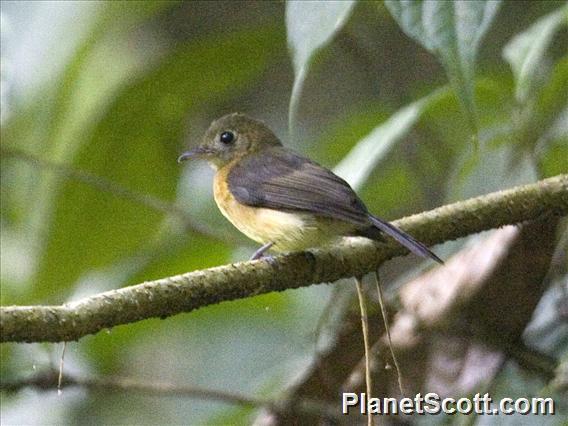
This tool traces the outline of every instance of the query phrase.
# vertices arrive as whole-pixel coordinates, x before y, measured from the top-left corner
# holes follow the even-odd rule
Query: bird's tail
[[[393,238],[413,253],[419,256],[432,259],[441,264],[445,263],[426,246],[409,235],[391,224],[376,217],[370,214],[369,213],[369,218],[375,227]]]

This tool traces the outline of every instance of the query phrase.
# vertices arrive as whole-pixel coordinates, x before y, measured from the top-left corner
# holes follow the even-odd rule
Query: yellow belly
[[[216,174],[214,180],[214,198],[220,210],[227,219],[243,233],[253,240],[263,244],[270,242],[274,242],[273,251],[292,251],[325,245],[345,235],[353,226],[349,224],[305,213],[279,211],[271,209],[247,206],[240,203],[233,197],[228,188],[226,177],[231,166],[220,169]]]

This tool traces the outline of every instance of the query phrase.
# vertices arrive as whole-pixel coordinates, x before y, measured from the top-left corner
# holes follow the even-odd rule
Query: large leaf
[[[413,126],[420,117],[425,108],[435,99],[439,98],[440,90],[426,97],[422,98],[403,108],[394,114],[390,119],[378,126],[355,146],[334,169],[335,172],[349,182],[354,189],[360,189],[376,166],[395,144],[403,138]]]
[[[62,32],[74,34],[73,40],[62,41],[49,58],[50,65],[31,74],[37,75],[33,84],[24,84],[25,89],[15,92],[12,99],[14,110],[2,129],[2,145],[9,150],[13,148],[31,153],[41,159],[36,162],[3,154],[2,175],[3,188],[2,195],[2,207],[3,219],[7,216],[25,243],[25,268],[20,270],[15,287],[21,297],[36,267],[45,240],[50,215],[61,179],[61,173],[53,173],[47,163],[51,160],[59,164],[69,160],[99,120],[101,113],[126,81],[132,81],[154,62],[160,51],[147,44],[144,49],[132,49],[132,30],[164,8],[175,6],[176,2],[108,2],[76,5],[73,19],[65,18],[65,13],[57,14],[46,29],[40,24],[32,32],[35,38],[64,36]],[[25,38],[9,39],[13,50],[26,43]],[[14,258],[4,259],[11,265],[20,265]],[[55,6],[46,6],[50,14],[59,9]],[[31,58],[42,55],[42,50],[31,54]]]
[[[539,160],[539,172],[541,178],[553,176],[568,172],[568,105],[566,105],[564,110],[558,115],[557,120],[549,130],[546,136],[547,139],[545,148],[541,154]]]
[[[132,76],[138,58],[134,55],[125,55],[121,48],[121,35],[131,30],[140,22],[168,7],[174,7],[177,2],[106,2],[98,5],[98,12],[91,27],[87,29],[69,63],[57,84],[56,96],[52,108],[50,124],[47,134],[47,143],[56,157],[63,157],[75,147],[77,139],[73,138],[72,132],[84,125],[84,121],[92,118],[94,114],[90,109],[107,96],[113,86],[122,83],[125,77]],[[104,79],[100,79],[100,70],[92,66],[93,55],[100,49],[104,55],[117,55],[117,58],[110,58],[105,68],[106,74]],[[104,43],[109,34],[113,34],[112,43]],[[89,90],[87,97],[81,89]],[[99,78],[93,78],[92,73]],[[94,83],[98,86],[93,88]]]
[[[516,80],[515,97],[520,104],[524,104],[531,95],[538,80],[539,72],[544,57],[553,37],[562,25],[568,24],[568,5],[567,5],[545,16],[540,19],[525,31],[515,36],[505,47],[503,51],[503,57],[509,62]]]
[[[565,145],[568,138],[568,114],[568,104],[565,90],[568,86],[568,54],[551,67],[545,86],[535,89],[528,103],[515,118],[517,118],[516,127],[517,138],[522,144],[517,151],[531,153],[536,149],[540,156],[545,155],[550,145],[548,141],[556,139],[558,143],[563,139]],[[564,173],[568,168],[568,157],[561,156],[556,160]]]
[[[179,170],[175,162],[183,132],[183,119],[190,109],[197,109],[206,102],[237,91],[261,72],[273,57],[272,47],[277,33],[271,29],[257,29],[253,31],[236,32],[208,40],[200,40],[183,46],[141,80],[124,89],[110,106],[92,133],[85,135],[85,142],[81,144],[74,163],[75,168],[86,170],[137,191],[171,199],[175,191]],[[56,208],[36,280],[41,285],[36,291],[36,298],[52,292],[56,283],[59,291],[72,283],[84,272],[107,265],[144,247],[157,233],[163,214],[73,181],[66,181],[56,199]],[[231,67],[219,66],[219,57]]]
[[[445,68],[447,75],[459,98],[466,112],[472,130],[477,134],[478,128],[474,97],[474,81],[476,56],[482,39],[494,18],[501,4],[500,0],[471,0],[441,1],[423,0],[419,1],[397,0],[385,0],[385,4],[404,32],[436,56]]]
[[[337,31],[343,26],[350,14],[355,2],[354,0],[348,0],[331,2],[311,1],[297,1],[289,0],[286,5],[286,23],[288,43],[292,53],[295,77],[289,107],[289,125],[291,136],[295,135],[293,129],[295,124],[299,100],[304,82],[312,59],[315,53],[329,42]]]
[[[83,140],[82,136],[86,127],[95,121],[105,102],[120,84],[136,75],[141,63],[146,64],[153,62],[149,59],[156,54],[152,49],[134,49],[127,45],[129,35],[135,25],[167,7],[173,7],[177,2],[108,2],[104,3],[78,4],[74,12],[78,16],[69,23],[63,14],[53,21],[53,34],[59,34],[62,27],[74,34],[73,41],[62,43],[70,46],[64,49],[58,45],[55,54],[50,56],[50,66],[39,71],[38,83],[25,84],[25,89],[15,93],[11,101],[14,112],[2,128],[2,142],[48,156],[53,160],[64,161]],[[43,219],[49,207],[49,200],[53,189],[57,186],[51,174],[40,174],[36,168],[30,177],[29,169],[25,167],[26,176],[16,186],[30,185],[25,195],[36,201],[32,204],[26,197],[27,208],[36,216]],[[21,48],[26,40],[8,39],[11,50]],[[104,78],[101,78],[101,67],[98,60],[105,55]],[[43,33],[48,29],[41,28],[34,31]],[[31,52],[31,58],[42,54]],[[72,54],[62,53],[72,49]]]

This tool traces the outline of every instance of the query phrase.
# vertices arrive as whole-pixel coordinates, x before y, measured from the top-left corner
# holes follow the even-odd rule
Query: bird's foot
[[[266,255],[262,257],[262,259],[268,262],[272,267],[276,267],[277,265],[277,261],[275,257],[271,255]]]
[[[265,252],[269,250],[274,244],[274,242],[268,242],[255,251],[250,260],[257,260],[264,257]],[[269,256],[267,257],[271,258],[273,257]]]

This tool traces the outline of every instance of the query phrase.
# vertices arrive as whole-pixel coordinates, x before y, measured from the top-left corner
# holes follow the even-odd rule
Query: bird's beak
[[[195,159],[202,158],[207,155],[211,153],[209,149],[199,146],[197,147],[192,149],[183,153],[183,154],[178,157],[177,162],[180,163],[189,159]]]

